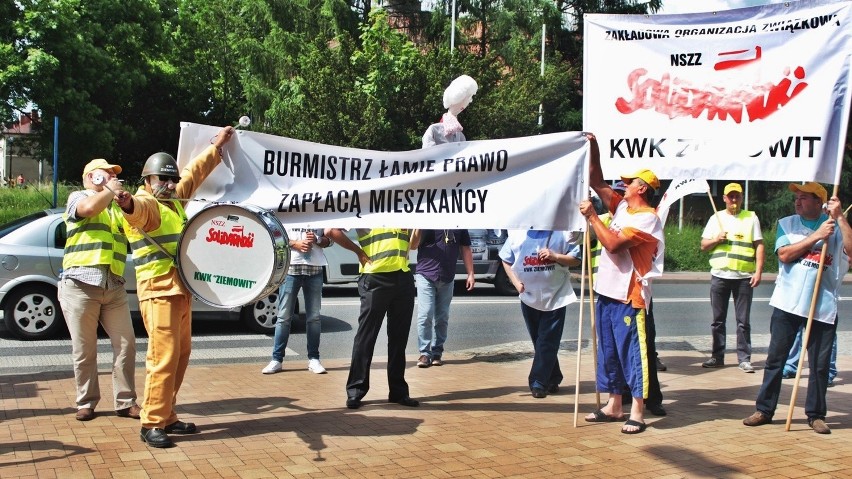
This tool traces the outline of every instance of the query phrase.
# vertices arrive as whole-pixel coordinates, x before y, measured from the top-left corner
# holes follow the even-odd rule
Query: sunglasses
[[[181,180],[179,179],[181,178],[169,175],[152,175],[158,178],[161,182],[167,182],[171,181],[173,183],[177,183]]]

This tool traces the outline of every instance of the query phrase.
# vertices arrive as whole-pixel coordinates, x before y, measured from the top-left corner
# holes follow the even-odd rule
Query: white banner
[[[671,205],[682,198],[690,194],[701,193],[705,193],[709,194],[709,185],[706,180],[689,178],[679,178],[673,180],[669,187],[663,195],[657,207],[657,213],[664,226],[666,222]]]
[[[585,15],[584,43],[584,128],[598,136],[604,173],[607,179],[642,168],[650,168],[661,178],[701,178],[742,180],[797,181],[812,180],[833,184],[839,176],[839,165],[845,137],[841,122],[850,112],[841,105],[848,92],[852,1],[811,0],[708,13],[673,15]]]
[[[367,228],[374,227],[531,229],[580,231],[586,222],[578,210],[578,203],[588,195],[588,142],[581,133],[575,132],[496,140],[450,143],[425,149],[402,152],[373,151],[326,145],[240,130],[224,149],[225,158],[195,195],[209,201],[247,203],[275,212],[284,225],[303,225],[307,227]],[[183,122],[177,159],[181,167],[208,145],[220,128]],[[205,205],[200,202],[192,202],[187,208],[190,215]]]

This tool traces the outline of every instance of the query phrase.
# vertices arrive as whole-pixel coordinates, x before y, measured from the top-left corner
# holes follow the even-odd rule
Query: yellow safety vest
[[[737,216],[733,217],[734,221],[727,224],[735,224],[734,230],[728,231],[727,239],[714,248],[711,254],[709,262],[713,269],[720,269],[750,273],[756,270],[755,250],[753,237],[754,223],[757,219],[755,214],[750,211],[742,210]]]
[[[595,239],[590,252],[590,260],[592,271],[592,283],[595,283],[597,275],[602,246],[599,240]],[[604,226],[608,227],[612,221],[612,213],[606,213],[598,216],[604,225]]]
[[[137,229],[133,227],[124,219],[127,236],[133,251],[137,281],[151,279],[168,273],[175,265],[172,259],[142,235]],[[186,214],[180,203],[175,202],[177,212],[158,202],[161,221],[160,225],[155,231],[147,232],[149,236],[163,247],[173,258],[177,252],[178,241],[182,230],[187,218]]]
[[[118,207],[113,203],[95,216],[76,220],[68,218],[67,213],[63,217],[67,227],[67,238],[64,250],[63,269],[82,266],[109,265],[110,271],[119,276],[123,276],[127,254],[127,240],[120,227],[120,213],[112,209]]]
[[[372,262],[360,268],[362,273],[378,273],[400,271],[409,271],[408,258],[410,235],[410,229],[374,228],[367,234],[358,238],[361,248]]]

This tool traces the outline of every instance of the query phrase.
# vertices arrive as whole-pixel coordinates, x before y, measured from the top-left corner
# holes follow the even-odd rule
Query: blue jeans
[[[550,386],[558,386],[563,378],[558,360],[558,353],[563,332],[566,312],[566,306],[552,311],[541,311],[521,303],[522,314],[524,319],[534,347],[534,355],[533,362],[528,379],[530,389],[538,388],[547,390]]]
[[[443,346],[447,338],[450,304],[453,297],[454,281],[446,282],[432,281],[419,274],[415,274],[415,281],[417,290],[418,318],[418,345],[420,354],[433,358],[440,358],[444,350]]]
[[[783,369],[798,330],[806,323],[807,318],[791,314],[775,308],[771,317],[770,331],[771,335],[765,364],[763,381],[756,400],[756,409],[772,419],[779,399],[781,388]],[[837,322],[829,324],[813,320],[807,349],[808,353],[809,373],[805,409],[806,416],[810,419],[824,419],[827,412],[826,392],[828,381],[828,371],[833,343],[836,336]]]
[[[802,343],[803,327],[799,329],[784,367],[784,373],[796,374],[802,347]],[[831,354],[829,369],[829,382],[832,382],[837,375],[838,372],[836,364],[837,350],[837,336],[835,336]]]
[[[323,280],[322,272],[315,275],[288,275],[279,289],[279,298],[272,359],[279,361],[283,361],[289,337],[293,315],[294,306],[299,290],[302,290],[305,303],[306,319],[307,351],[309,359],[319,359],[319,349],[321,329],[320,314]]]

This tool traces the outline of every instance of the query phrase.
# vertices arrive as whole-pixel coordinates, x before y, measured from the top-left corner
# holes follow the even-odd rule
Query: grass
[[[700,238],[704,225],[685,224],[681,230],[674,224],[670,223],[665,230],[666,247],[665,254],[665,268],[666,272],[687,271],[709,271],[709,253],[700,252]],[[36,211],[51,207],[53,199],[53,184],[28,184],[26,188],[0,188],[0,225],[19,218]],[[764,240],[767,252],[764,272],[777,273],[777,262],[771,253],[774,249],[775,234],[774,225],[772,230],[764,230]],[[60,184],[57,189],[57,204],[60,208],[65,206],[69,193],[80,188],[79,185]]]
[[[684,225],[681,231],[675,224],[665,228],[665,271],[669,272],[682,271],[709,271],[709,252],[701,252],[700,247],[701,234],[705,225]],[[775,232],[773,224],[773,230],[763,230],[765,253],[764,273],[777,273],[778,265],[774,255]]]
[[[34,212],[52,207],[53,199],[53,183],[42,184],[34,183],[28,183],[25,188],[0,188],[0,225]],[[56,205],[61,208],[65,205],[69,194],[79,187],[62,184],[58,184]]]

